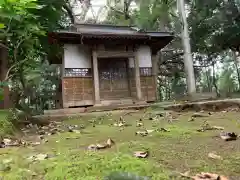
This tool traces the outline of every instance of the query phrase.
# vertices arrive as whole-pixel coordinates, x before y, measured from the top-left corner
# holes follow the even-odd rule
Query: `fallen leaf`
[[[45,135],[46,134],[45,130],[41,130],[37,132],[39,133],[37,134],[41,135]]]
[[[42,143],[38,142],[32,142],[29,144],[34,145],[40,145]]]
[[[48,158],[48,155],[46,154],[39,154],[35,156],[35,160],[41,160],[39,161],[44,160]]]
[[[2,142],[7,146],[11,144],[12,142],[12,140],[10,139],[5,138],[5,140],[4,138]]]
[[[40,152],[40,154],[29,156],[27,159],[31,161],[37,161],[35,160],[41,161],[47,159],[48,159],[49,155],[48,157],[48,154],[41,154]]]
[[[121,122],[119,123],[115,123],[114,126],[119,127],[123,127],[125,124]]]
[[[92,144],[88,146],[88,150],[97,150],[97,146],[93,144]]]
[[[209,130],[224,130],[224,127],[218,126],[211,126],[207,123],[206,122],[203,126],[202,124],[202,128],[197,130],[197,131],[202,132]]]
[[[110,147],[116,143],[110,138],[107,140],[107,145]]]
[[[37,137],[41,140],[45,139],[44,138],[44,137],[45,136],[41,135]]]
[[[41,129],[44,130],[48,130],[50,128],[47,126],[42,126]]]
[[[6,146],[4,147],[9,146],[19,146],[20,144],[16,139],[16,141],[9,139],[5,138],[3,139],[1,144],[4,144]]]
[[[143,123],[137,123],[137,125],[135,126],[139,127],[143,126]]]
[[[146,136],[148,135],[148,132],[146,131],[138,131],[134,133],[137,135]]]
[[[48,141],[49,140],[45,139],[44,138],[43,143],[47,143]]]
[[[237,139],[237,135],[233,132],[231,133],[227,132],[223,132],[219,134],[221,135],[220,136],[223,140],[228,141],[236,140]]]
[[[200,113],[194,113],[191,117],[195,118],[200,117],[209,117],[207,115]]]
[[[79,134],[82,132],[79,130],[74,130],[76,129],[72,130],[72,132]]]
[[[218,175],[219,174],[207,173],[202,173],[204,172],[201,173],[196,175],[191,178],[194,180],[229,180],[227,177]]]
[[[158,128],[157,131],[160,132],[170,132],[170,131],[164,128]]]
[[[209,153],[208,156],[209,158],[222,160],[222,157],[218,155],[216,155],[216,154],[212,152],[213,153]]]
[[[191,122],[195,120],[194,117],[190,117],[188,121],[189,122]]]
[[[96,148],[100,150],[100,149],[104,149],[108,148],[108,145],[106,144],[96,144]]]
[[[140,158],[145,158],[150,154],[146,151],[136,151],[135,153],[134,151],[134,156]]]
[[[218,126],[212,126],[212,129],[217,130],[224,130],[224,127]]]
[[[146,130],[148,134],[149,134],[155,131],[156,130]]]
[[[187,172],[181,173],[180,174],[182,177],[191,178],[190,173],[190,171],[185,171]]]
[[[105,144],[92,144],[88,146],[88,150],[99,150],[108,148],[113,147],[111,146],[115,144],[115,142],[111,139],[109,138]]]

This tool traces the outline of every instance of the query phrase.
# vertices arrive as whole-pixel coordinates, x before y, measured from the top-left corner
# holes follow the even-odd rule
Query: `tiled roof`
[[[90,37],[94,38],[94,37],[98,38],[103,37],[117,37],[121,38],[126,37],[144,38],[157,37],[161,37],[172,36],[174,35],[170,32],[152,32],[144,31],[135,27],[125,26],[104,25],[99,24],[76,24],[72,26],[67,30],[64,30],[56,31],[57,34],[63,34],[67,35],[67,34],[71,35],[75,34],[78,35],[82,35],[85,37]]]

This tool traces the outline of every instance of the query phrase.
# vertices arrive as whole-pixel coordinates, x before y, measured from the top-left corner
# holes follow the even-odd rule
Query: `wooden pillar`
[[[94,88],[93,86],[94,90],[95,100],[95,105],[97,105],[101,104],[100,99],[99,83],[99,77],[98,66],[97,53],[94,49],[92,52],[93,66],[93,80]]]
[[[59,109],[63,108],[63,96],[62,85],[63,81],[62,83],[63,71],[62,64],[60,64],[59,68],[60,72],[60,76],[61,78],[58,85],[56,95],[56,108]]]
[[[61,84],[62,92],[61,90],[62,96],[62,107],[64,108],[68,108],[67,102],[65,96],[65,84],[64,80],[65,76],[65,59],[63,55],[63,57],[61,67]]]
[[[136,87],[137,101],[141,101],[142,99],[141,83],[140,78],[139,62],[138,56],[137,53],[135,54],[134,63],[135,79]]]
[[[158,55],[153,55],[152,53],[152,75],[154,79],[155,92],[156,100],[158,100],[158,92],[157,85],[158,71],[158,60],[157,62]]]

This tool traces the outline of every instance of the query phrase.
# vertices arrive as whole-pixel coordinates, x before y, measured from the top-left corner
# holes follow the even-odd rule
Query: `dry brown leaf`
[[[143,126],[143,123],[137,123],[137,125],[135,126],[139,127]]]
[[[31,142],[30,144],[33,146],[42,144],[39,142]]]
[[[170,131],[164,128],[160,128],[156,130],[159,132],[170,132]]]
[[[231,133],[227,132],[224,132],[220,133],[221,140],[222,139],[226,141],[230,141],[235,140],[237,139],[237,135],[233,132]]]
[[[15,140],[4,138],[1,143],[2,145],[3,143],[4,147],[9,146],[19,146],[20,144],[21,143],[17,140]]]
[[[121,122],[119,123],[114,123],[114,126],[119,127],[123,127],[125,124]]]
[[[195,118],[202,117],[207,117],[209,116],[201,113],[194,113],[191,117]]]
[[[224,130],[224,127],[218,126],[213,126],[211,127],[215,130]]]
[[[207,123],[206,122],[203,126],[202,124],[202,128],[197,130],[197,131],[202,132],[209,130],[224,130],[224,127],[218,126],[211,126]]]
[[[106,144],[96,144],[97,149],[104,149],[108,148],[108,145]]]
[[[146,130],[148,134],[154,132],[156,130]]]
[[[202,173],[196,175],[191,178],[194,180],[229,180],[227,177],[218,175],[219,174],[207,173],[202,172]]]
[[[194,117],[190,117],[188,121],[189,122],[191,122],[195,120]]]
[[[222,160],[222,157],[218,155],[216,155],[216,154],[212,152],[213,153],[209,153],[208,156],[209,158]]]
[[[107,140],[107,145],[110,147],[116,143],[110,138]]]
[[[191,178],[190,173],[190,171],[187,171],[183,173],[180,173],[181,176],[187,178]]]
[[[97,146],[93,144],[92,144],[88,146],[88,150],[97,150]]]
[[[134,151],[134,156],[140,158],[145,158],[150,154],[146,151],[136,151],[135,153]]]
[[[111,139],[109,138],[106,143],[102,144],[93,144],[88,146],[88,150],[99,150],[109,148],[113,147],[111,146],[115,144],[115,142]]]
[[[148,134],[148,132],[146,131],[138,131],[134,134],[138,135],[145,136],[149,135]]]

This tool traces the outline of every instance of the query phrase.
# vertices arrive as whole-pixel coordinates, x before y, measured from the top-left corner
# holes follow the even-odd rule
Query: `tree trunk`
[[[185,5],[184,0],[177,0],[179,13],[182,20],[182,42],[184,50],[184,65],[187,78],[187,84],[188,94],[189,96],[193,96],[196,92],[196,87],[194,71],[193,65],[193,61],[191,51],[189,34],[188,29],[188,25],[185,10]]]
[[[233,56],[234,64],[236,69],[238,82],[238,91],[240,91],[240,73],[238,65],[237,56],[237,52],[233,52]]]
[[[5,48],[0,46],[0,83],[2,83],[4,82],[8,67],[8,50]],[[3,101],[1,102],[0,103],[0,109],[7,109],[11,107],[10,94],[9,86],[8,85],[4,85],[3,88],[3,99],[0,99],[0,101]],[[1,89],[1,85],[0,87]]]
[[[213,85],[215,88],[215,92],[216,90],[217,97],[220,97],[220,95],[217,84],[216,79],[215,75],[216,77],[215,69],[215,63],[214,60],[212,64],[213,72]]]

